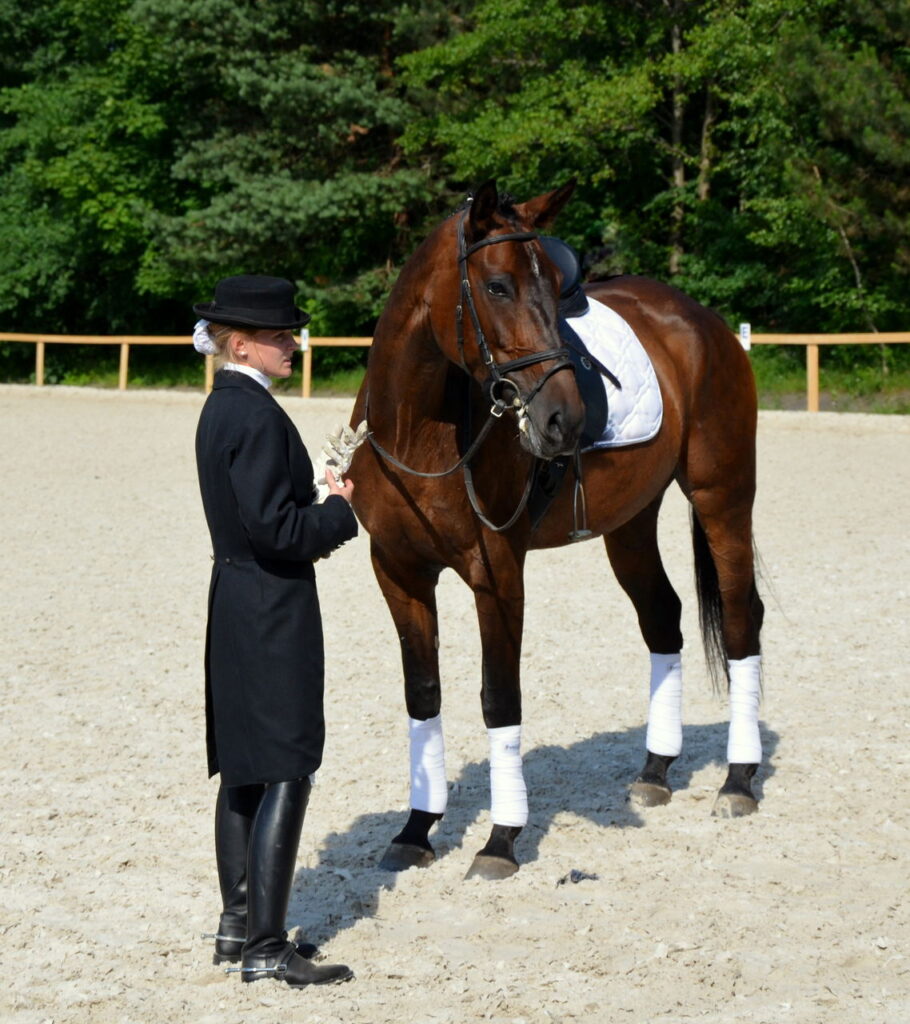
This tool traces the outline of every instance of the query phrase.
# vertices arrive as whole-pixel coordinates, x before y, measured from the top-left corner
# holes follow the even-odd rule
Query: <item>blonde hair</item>
[[[250,332],[238,327],[213,323],[209,323],[207,329],[209,336],[217,348],[217,352],[214,356],[214,366],[215,370],[221,369],[225,364],[233,361],[231,347],[231,339],[235,333],[249,334]]]

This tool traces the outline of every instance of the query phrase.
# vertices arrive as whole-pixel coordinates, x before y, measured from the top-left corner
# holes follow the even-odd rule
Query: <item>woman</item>
[[[205,656],[208,774],[221,773],[215,820],[215,847],[223,907],[216,939],[214,963],[241,961],[241,979],[248,982],[271,976],[296,987],[345,980],[353,976],[348,966],[310,964],[313,946],[297,947],[286,939],[285,920],[312,775],[321,763],[324,739],[323,694],[324,653],[314,563],[358,533],[350,502],[354,483],[339,482],[327,471],[328,498],[317,505],[312,464],[295,426],[268,391],[273,378],[289,377],[297,344],[291,332],[307,323],[310,316],[295,306],[293,284],[281,278],[245,275],[223,279],[216,287],[214,302],[193,306],[198,316],[196,347],[215,354],[217,371],[197,427],[196,451],[200,490],[214,549]]]

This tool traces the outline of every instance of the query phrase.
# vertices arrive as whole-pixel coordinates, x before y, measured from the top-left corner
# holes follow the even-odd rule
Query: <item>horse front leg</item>
[[[409,719],[410,771],[410,815],[404,827],[391,841],[379,864],[384,870],[401,871],[413,867],[426,867],[435,860],[435,852],[429,839],[429,831],[444,815],[448,794],[441,712],[441,690],[438,659],[438,624],[435,595],[439,571],[428,566],[406,565],[391,559],[374,544],[371,553],[376,576],[395,623],[401,649],[406,705]]]
[[[488,733],[490,754],[491,830],[487,843],[475,856],[466,878],[479,877],[490,880],[499,880],[513,875],[519,868],[513,846],[528,818],[527,792],[522,768],[520,664],[524,606],[523,555],[500,543],[496,549],[495,569],[491,550],[484,547],[480,563],[484,571],[468,580],[474,592],[482,646],[482,680],[481,697],[483,717]]]

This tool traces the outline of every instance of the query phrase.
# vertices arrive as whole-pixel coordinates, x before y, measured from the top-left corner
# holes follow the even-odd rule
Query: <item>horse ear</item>
[[[516,211],[521,215],[522,219],[532,227],[538,229],[545,229],[553,222],[571,197],[577,184],[577,179],[573,177],[564,185],[550,192],[516,206]]]
[[[494,227],[494,216],[498,208],[499,197],[495,180],[490,179],[483,184],[474,192],[469,207],[469,215],[466,227],[466,240],[468,244],[472,244],[487,236]]]

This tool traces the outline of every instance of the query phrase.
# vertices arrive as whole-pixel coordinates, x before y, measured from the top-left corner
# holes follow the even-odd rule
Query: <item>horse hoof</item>
[[[379,863],[381,869],[398,872],[407,870],[414,867],[423,868],[432,864],[435,859],[435,854],[432,849],[428,849],[414,844],[398,843],[392,842]]]
[[[515,874],[519,869],[519,865],[514,861],[505,858],[481,854],[476,854],[472,864],[465,876],[465,880],[477,877],[492,881],[505,879]]]
[[[712,816],[722,818],[735,818],[747,816],[758,811],[758,803],[754,798],[741,794],[720,792],[716,800],[712,812]]]
[[[672,792],[669,787],[637,780],[629,787],[628,802],[637,807],[650,807],[668,804],[671,800]]]

